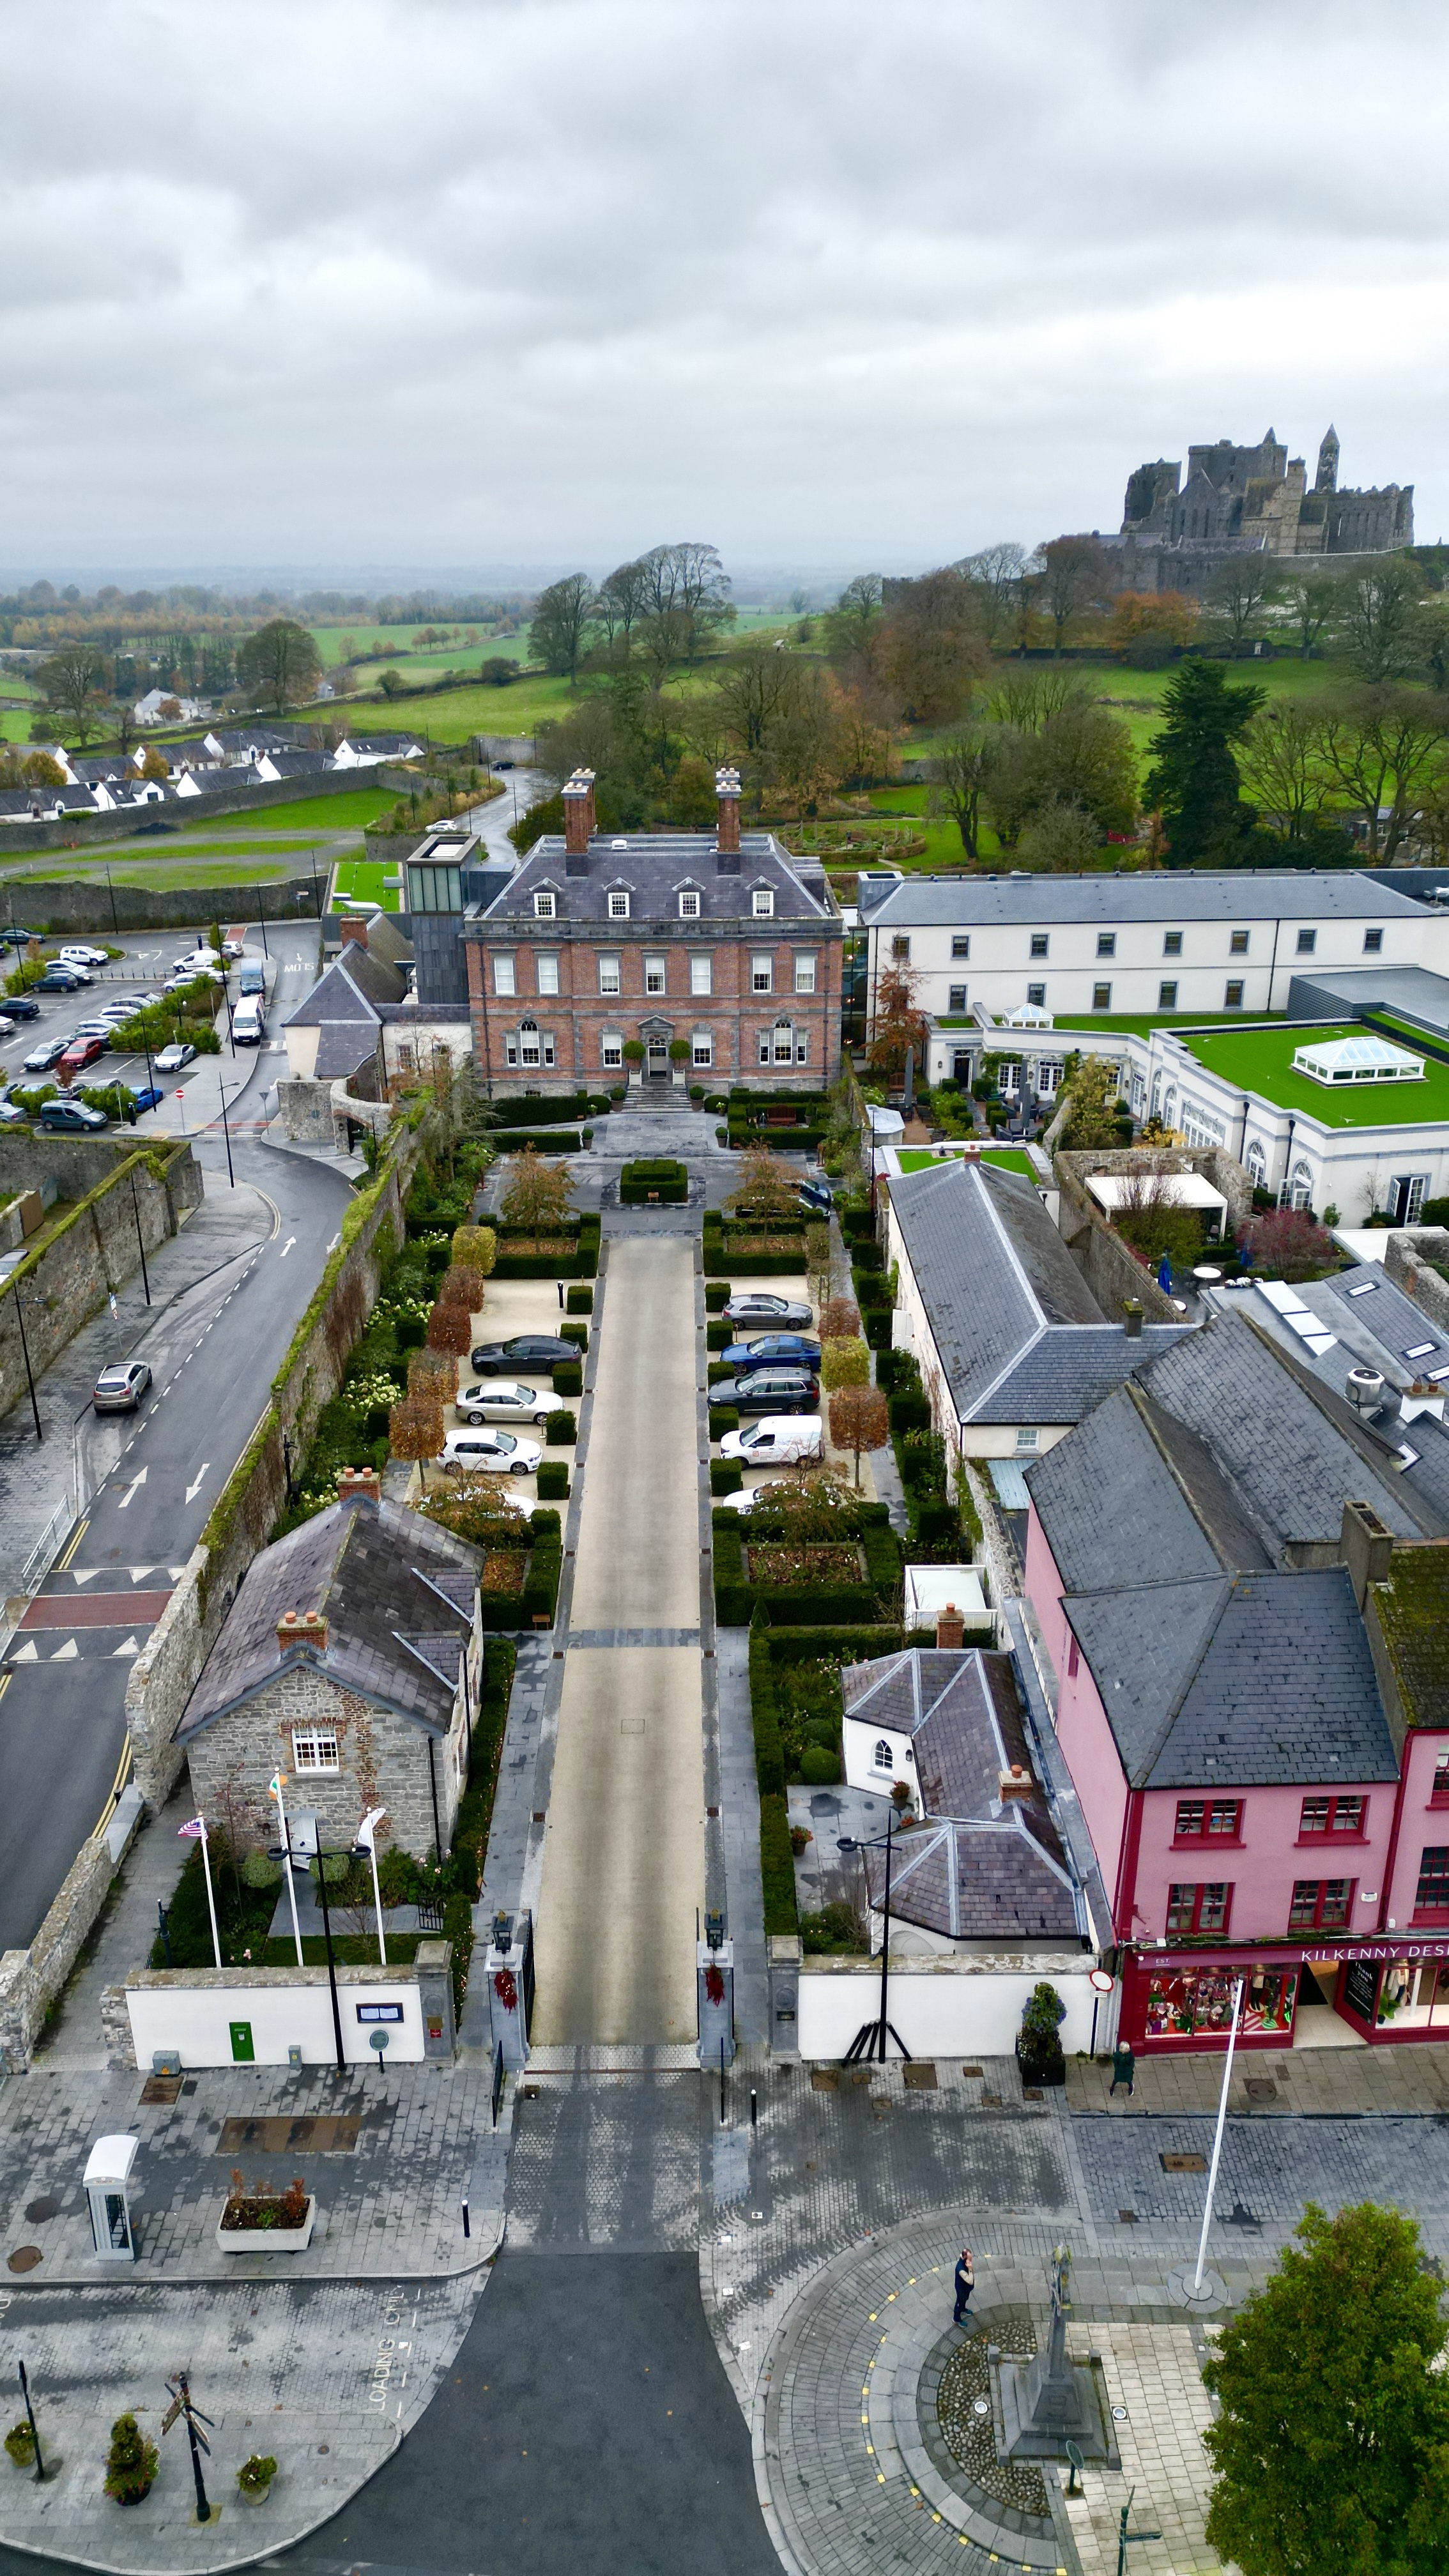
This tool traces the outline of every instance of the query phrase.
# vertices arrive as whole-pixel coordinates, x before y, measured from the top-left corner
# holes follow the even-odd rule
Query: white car
[[[526,1475],[535,1472],[544,1454],[540,1443],[520,1439],[504,1429],[484,1430],[470,1429],[446,1434],[442,1456],[443,1469],[454,1473],[484,1471]]]
[[[175,1042],[162,1049],[153,1060],[156,1069],[165,1073],[178,1072],[195,1059],[195,1047],[182,1042]]]
[[[16,1033],[17,1023],[6,1015],[0,1013],[0,1038],[10,1037]]]
[[[787,1416],[764,1416],[752,1424],[724,1435],[720,1443],[720,1456],[738,1461],[744,1467],[799,1463],[805,1460],[818,1460],[822,1454],[822,1425],[818,1416],[793,1415]]]
[[[537,1389],[524,1383],[498,1380],[487,1380],[463,1389],[457,1397],[456,1408],[460,1419],[469,1424],[479,1424],[488,1421],[530,1421],[541,1428],[549,1413],[565,1409],[564,1400],[550,1389]]]
[[[60,962],[81,967],[102,966],[108,962],[108,953],[104,950],[84,945],[69,945],[61,948],[58,952]]]

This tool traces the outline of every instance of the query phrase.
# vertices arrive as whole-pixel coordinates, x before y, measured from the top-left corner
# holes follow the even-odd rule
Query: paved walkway
[[[688,1241],[624,1238],[610,1242],[592,1401],[539,1905],[535,2042],[540,2045],[689,2043],[695,2035],[695,1911],[704,1904],[704,1793],[700,1683],[700,1575],[696,1401],[699,1361],[693,1247]]]
[[[1449,2114],[1449,2040],[1356,2047],[1346,2024],[1344,2045],[1239,2051],[1235,2056],[1228,2108],[1233,2115],[1264,2117],[1431,2115]],[[1111,2064],[1082,2059],[1067,2060],[1067,2101],[1073,2113],[1119,2119],[1173,2113],[1217,2116],[1224,2064],[1220,2052],[1205,2052],[1177,2057],[1151,2056],[1137,2060],[1133,2094],[1111,2096]]]

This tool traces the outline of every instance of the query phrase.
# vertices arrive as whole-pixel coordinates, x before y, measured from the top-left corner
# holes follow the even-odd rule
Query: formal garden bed
[[[768,1517],[759,1504],[751,1510],[747,1532],[737,1511],[718,1509],[713,1513],[713,1555],[716,1616],[721,1626],[748,1626],[757,1612],[773,1626],[875,1621],[899,1609],[902,1576],[902,1552],[884,1504],[855,1501],[831,1509],[813,1529],[792,1529],[786,1511]],[[732,1408],[713,1408],[721,1416]]]
[[[688,1197],[688,1173],[684,1163],[673,1158],[638,1158],[623,1165],[619,1186],[620,1205],[667,1204],[684,1204]]]

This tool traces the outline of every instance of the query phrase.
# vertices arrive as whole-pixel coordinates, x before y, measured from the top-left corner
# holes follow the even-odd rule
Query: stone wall
[[[183,1217],[202,1202],[203,1176],[187,1139],[149,1147],[46,1137],[24,1138],[13,1132],[0,1139],[0,1193],[54,1188],[59,1199],[80,1192],[75,1207],[38,1251],[29,1254],[0,1286],[0,1415],[16,1401],[26,1387],[25,1346],[38,1377],[109,1296],[140,1268],[137,1219],[148,1253],[177,1231]]]
[[[1154,1274],[1140,1264],[1084,1190],[1080,1169],[1133,1168],[1131,1155],[1057,1154],[1054,1158],[1054,1172],[1059,1194],[1058,1227],[1108,1321],[1118,1322],[1127,1301],[1139,1303],[1148,1322],[1175,1322],[1179,1320],[1172,1298],[1160,1289]]]
[[[332,1112],[331,1082],[282,1077],[277,1084],[278,1109],[285,1135],[293,1142],[332,1145],[337,1141]]]
[[[11,1949],[0,1960],[0,2048],[6,2068],[19,2069],[29,2064],[34,2042],[50,2008],[61,1993],[100,1912],[118,1864],[104,1832],[83,1844],[29,1949]]]
[[[49,879],[29,877],[23,880],[26,923],[56,935],[91,932],[100,937],[146,929],[193,927],[232,919],[255,908],[257,888],[243,883],[230,887],[190,888],[180,885],[154,890],[98,879]],[[269,924],[315,917],[318,887],[325,903],[326,873],[320,869],[316,880],[309,874],[266,883],[261,892]],[[0,854],[8,854],[10,844],[0,839]],[[155,854],[165,858],[164,846]]]
[[[171,1739],[252,1558],[266,1544],[288,1500],[288,1458],[301,1458],[323,1406],[335,1394],[378,1292],[383,1257],[403,1233],[403,1203],[431,1131],[431,1111],[414,1127],[398,1123],[378,1184],[357,1201],[344,1221],[343,1236],[274,1383],[272,1403],[230,1478],[161,1617],[131,1669],[126,1702],[136,1781],[151,1806],[161,1805],[180,1773],[185,1757]]]
[[[1432,1264],[1439,1263],[1449,1269],[1449,1230],[1437,1228],[1391,1230],[1386,1238],[1384,1262],[1386,1276],[1412,1298],[1440,1330],[1449,1331],[1449,1283]]]
[[[431,1776],[426,1729],[342,1689],[304,1659],[285,1670],[195,1738],[186,1752],[196,1804],[209,1818],[224,1819],[234,1847],[263,1849],[275,1839],[275,1812],[266,1791],[278,1767],[294,1771],[292,1730],[321,1726],[337,1733],[340,1768],[335,1773],[298,1775],[287,1793],[289,1803],[318,1813],[329,1848],[351,1843],[359,1816],[380,1804],[388,1813],[379,1838],[421,1857],[438,1845],[448,1848],[458,1807],[457,1753],[462,1734],[463,1692],[457,1691],[452,1735],[434,1741]],[[433,1787],[439,1823],[434,1824]]]

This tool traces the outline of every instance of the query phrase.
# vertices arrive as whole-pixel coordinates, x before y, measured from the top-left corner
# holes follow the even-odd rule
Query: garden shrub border
[[[715,1617],[720,1626],[752,1626],[757,1615],[767,1626],[869,1626],[878,1623],[882,1593],[893,1596],[902,1579],[903,1555],[884,1503],[861,1505],[859,1543],[866,1560],[866,1579],[827,1587],[819,1585],[780,1586],[749,1583],[743,1561],[747,1538],[770,1535],[768,1528],[745,1531],[737,1511],[712,1512]]]

